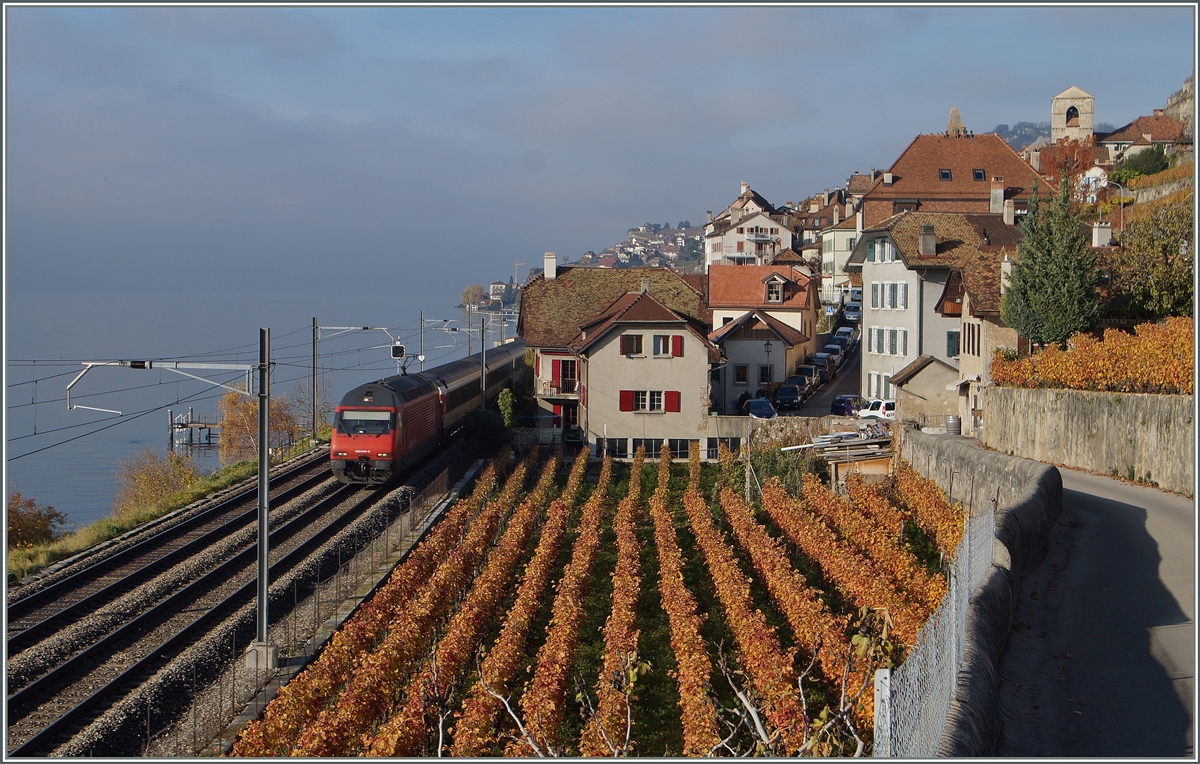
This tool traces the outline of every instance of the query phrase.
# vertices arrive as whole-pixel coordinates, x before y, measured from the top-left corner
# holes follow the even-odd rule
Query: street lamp
[[[767,360],[767,371],[768,375],[767,384],[769,386],[773,380],[772,370],[770,364],[770,355],[772,348],[772,344],[769,340],[764,343],[764,348]]]
[[[1110,185],[1117,186],[1122,192],[1122,194],[1119,198],[1120,202],[1119,204],[1121,211],[1120,222],[1120,229],[1123,234],[1123,217],[1124,195],[1127,190],[1122,184],[1106,179],[1105,180],[1105,185]]]

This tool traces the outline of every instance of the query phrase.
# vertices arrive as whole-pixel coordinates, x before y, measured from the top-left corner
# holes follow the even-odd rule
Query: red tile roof
[[[709,267],[709,299],[708,304],[710,308],[751,308],[755,307],[791,310],[802,310],[808,307],[810,277],[795,268],[785,265],[751,266],[720,265],[714,264]],[[782,303],[767,303],[765,279],[775,273],[784,279]]]
[[[633,268],[611,269],[568,267],[558,269],[557,278],[547,280],[542,274],[523,288],[517,332],[531,348],[567,347],[579,332],[579,327],[600,315],[623,295],[640,292],[642,278],[649,279],[649,293],[667,308],[702,325],[711,326],[711,312],[705,304],[703,294],[677,273],[666,268]]]
[[[1043,198],[1054,191],[1005,141],[995,134],[989,134],[961,137],[933,134],[917,136],[890,168],[893,179],[892,186],[885,186],[881,176],[865,197],[870,200],[916,199],[920,200],[963,199],[990,200],[991,179],[996,176],[1005,178],[1006,198],[1027,198],[1036,183]],[[941,180],[939,172],[944,169],[951,170],[951,180]],[[983,181],[974,180],[975,169],[984,170]]]
[[[576,353],[582,353],[605,336],[614,325],[628,323],[655,323],[672,324],[680,330],[689,330],[704,342],[711,363],[718,362],[720,358],[718,350],[708,342],[705,333],[706,327],[671,310],[648,293],[630,293],[623,295],[599,314],[581,325],[581,330],[567,346]]]
[[[1183,124],[1169,117],[1163,116],[1141,116],[1134,121],[1110,133],[1104,134],[1097,134],[1095,138],[1096,142],[1118,143],[1131,143],[1143,138],[1144,134],[1149,134],[1152,141],[1160,142],[1167,141],[1173,142],[1179,139],[1185,129]]]
[[[708,339],[714,344],[719,344],[732,334],[744,327],[751,329],[757,329],[766,328],[772,331],[787,345],[791,347],[807,342],[809,338],[798,330],[762,310],[754,310],[746,313],[709,334]]]

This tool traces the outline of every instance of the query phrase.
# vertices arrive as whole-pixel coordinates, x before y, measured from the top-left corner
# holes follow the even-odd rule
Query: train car
[[[348,392],[335,410],[330,449],[331,469],[340,482],[378,486],[426,456],[444,442],[469,412],[479,407],[481,356],[476,354],[420,373],[394,376],[361,385]],[[524,359],[524,343],[517,341],[487,351],[487,400],[493,401]]]

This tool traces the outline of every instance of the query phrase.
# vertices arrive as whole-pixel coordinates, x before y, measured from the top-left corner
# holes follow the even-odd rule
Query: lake
[[[448,326],[465,327],[466,312],[454,307],[457,294],[406,296],[204,294],[194,290],[167,294],[8,294],[6,302],[5,477],[6,495],[15,491],[65,513],[75,525],[89,523],[111,511],[118,462],[146,448],[164,451],[168,443],[168,409],[179,415],[191,407],[197,420],[217,421],[216,402],[225,390],[167,370],[94,367],[71,390],[71,404],[121,411],[119,415],[85,409],[66,410],[65,387],[83,368],[81,361],[136,360],[171,360],[206,363],[257,364],[259,328],[271,328],[273,372],[271,393],[300,397],[299,385],[311,375],[313,316],[322,327],[317,366],[328,380],[331,402],[356,385],[396,373],[389,335],[380,330],[341,332],[330,327],[386,327],[411,356],[420,352],[420,311],[425,310],[425,369],[467,355],[466,337],[429,325],[435,320],[452,320]],[[186,369],[191,373],[219,382],[244,381],[244,372]],[[214,451],[195,450],[197,462],[207,470],[217,466]],[[420,369],[413,360],[408,372]],[[516,331],[510,322],[506,337]],[[480,326],[477,313],[471,325]]]

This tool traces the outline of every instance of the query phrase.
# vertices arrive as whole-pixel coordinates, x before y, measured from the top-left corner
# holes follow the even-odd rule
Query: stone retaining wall
[[[997,665],[1004,651],[1012,625],[1014,606],[1024,576],[1038,565],[1047,553],[1049,532],[1062,509],[1062,479],[1057,467],[980,449],[965,439],[925,434],[914,428],[901,431],[900,453],[921,473],[934,480],[955,499],[977,507],[995,499],[995,537],[992,564],[969,599],[962,660],[958,668],[956,684],[938,752],[942,756],[993,756],[1000,734],[999,693]]]
[[[983,443],[990,448],[1008,454],[1146,482],[1189,497],[1193,495],[1195,447],[1193,436],[1193,396],[1103,393],[1086,391],[989,387],[987,397]]]

